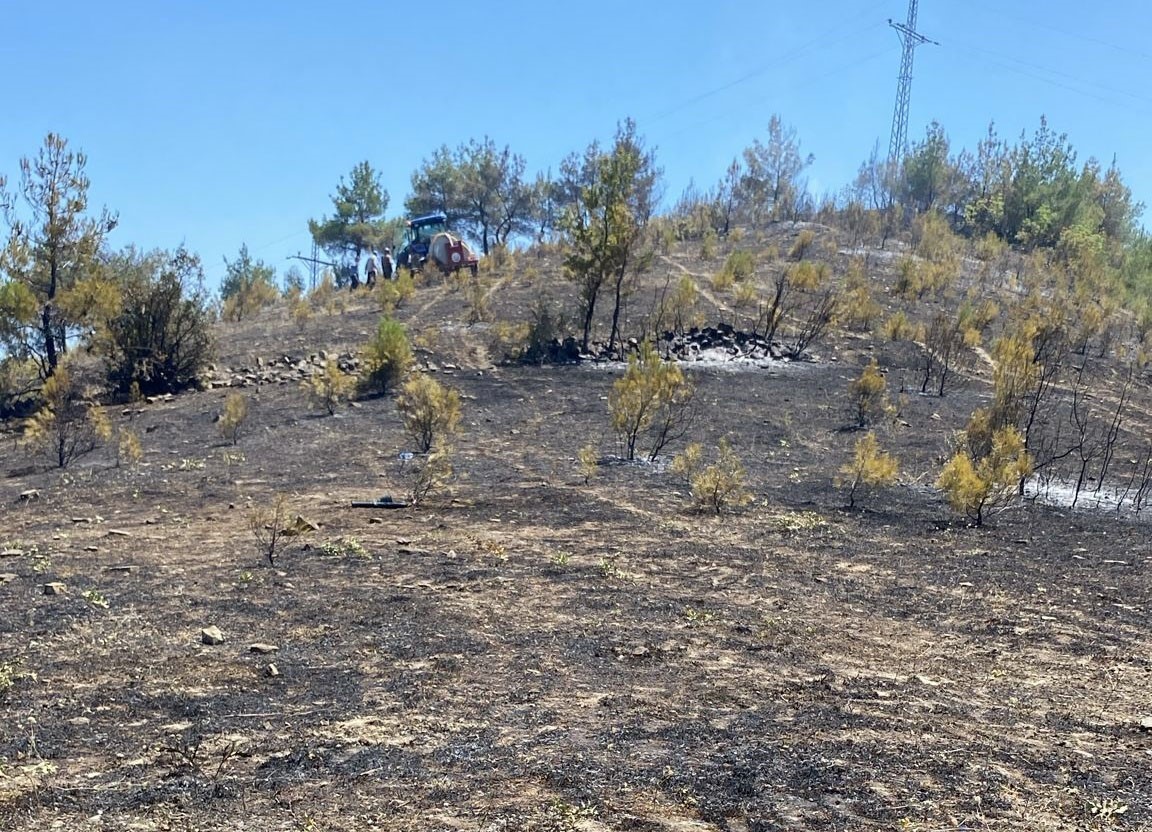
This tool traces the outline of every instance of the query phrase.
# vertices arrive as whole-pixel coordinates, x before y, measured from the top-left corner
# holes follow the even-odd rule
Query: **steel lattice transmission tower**
[[[907,23],[903,24],[894,22],[889,18],[889,25],[895,29],[903,45],[903,51],[890,139],[889,162],[894,165],[901,161],[906,150],[913,62],[916,47],[926,43],[939,44],[916,31],[918,0],[909,0]]]

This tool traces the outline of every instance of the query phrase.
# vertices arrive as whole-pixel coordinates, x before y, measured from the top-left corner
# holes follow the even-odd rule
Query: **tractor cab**
[[[397,265],[418,269],[427,258],[430,241],[436,234],[447,231],[447,217],[442,213],[435,213],[410,219],[405,222],[404,242],[396,257]]]

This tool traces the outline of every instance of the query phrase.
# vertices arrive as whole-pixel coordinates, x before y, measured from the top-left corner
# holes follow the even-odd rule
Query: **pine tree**
[[[36,159],[21,159],[21,179],[16,195],[0,192],[0,200],[10,227],[10,235],[0,258],[0,343],[10,355],[35,359],[44,380],[54,372],[76,336],[90,335],[96,322],[118,304],[118,296],[100,268],[99,256],[106,236],[117,224],[116,216],[104,209],[94,216],[87,215],[89,180],[84,171],[87,159],[83,153],[71,151],[65,138],[49,133]],[[26,210],[26,217],[16,210],[21,203]]]

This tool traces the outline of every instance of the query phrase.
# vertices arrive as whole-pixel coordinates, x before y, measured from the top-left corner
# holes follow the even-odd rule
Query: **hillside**
[[[361,399],[328,417],[298,387],[323,354],[352,356],[375,329],[382,306],[367,292],[298,324],[281,305],[218,328],[214,370],[201,391],[109,408],[117,428],[140,435],[142,460],[120,466],[108,447],[61,471],[29,456],[14,434],[0,445],[0,708],[0,820],[5,829],[328,830],[594,830],[945,829],[1152,829],[1151,552],[1143,513],[1019,500],[974,528],[932,485],[972,411],[992,399],[991,340],[966,354],[944,396],[920,395],[923,344],[879,333],[898,309],[920,325],[969,296],[1010,306],[1023,260],[984,261],[964,251],[960,286],[912,304],[898,288],[907,241],[867,250],[831,227],[783,224],[725,242],[706,260],[696,242],[674,242],[660,252],[625,308],[628,338],[650,326],[652,304],[684,275],[694,278],[700,323],[750,330],[757,314],[716,277],[734,249],[752,252],[761,290],[790,262],[820,263],[837,287],[862,267],[879,308],[870,326],[835,329],[798,359],[684,361],[700,412],[691,432],[653,464],[622,462],[608,416],[608,396],[624,365],[606,360],[541,366],[501,361],[501,352],[544,301],[569,309],[575,292],[547,247],[484,270],[479,287],[431,276],[395,311],[414,341],[419,370],[460,391],[464,419],[453,445],[453,481],[417,507],[354,509],[352,502],[407,494],[416,464],[392,394]],[[875,430],[901,460],[901,480],[852,508],[831,482],[856,442],[847,388],[875,356],[899,411]],[[752,502],[719,514],[698,510],[666,460],[694,440],[710,452],[726,437],[741,460]],[[1115,488],[1135,478],[1152,406],[1143,369],[1123,388],[1121,364],[1087,350],[1095,402],[1121,402]],[[251,533],[251,515],[276,503],[318,528],[289,542],[271,567]],[[230,391],[246,396],[250,413],[235,447],[221,439],[216,420]],[[600,459],[587,479],[577,460],[588,445]],[[208,627],[220,628],[223,643],[204,643]],[[790,255],[805,232],[811,250]]]

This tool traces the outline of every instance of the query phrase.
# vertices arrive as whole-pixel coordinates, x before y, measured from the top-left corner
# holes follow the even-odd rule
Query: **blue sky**
[[[213,286],[243,243],[282,274],[291,254],[308,251],[307,220],[330,212],[333,187],[361,159],[379,169],[391,197],[390,215],[400,213],[412,172],[436,148],[486,136],[524,156],[531,171],[553,168],[570,152],[611,137],[618,119],[634,117],[665,171],[668,197],[674,199],[691,180],[709,187],[778,112],[816,159],[808,175],[815,192],[840,190],[877,143],[887,149],[900,55],[900,42],[886,21],[906,19],[908,0],[840,0],[793,2],[535,3],[296,3],[291,0],[176,3],[7,0],[0,35],[0,72],[4,90],[0,137],[0,173],[15,179],[20,156],[34,155],[48,131],[58,132],[88,155],[92,202],[120,212],[112,244],[170,248],[183,243],[201,255]],[[915,140],[933,118],[942,123],[956,147],[974,147],[992,120],[1009,139],[1034,128],[1042,114],[1087,158],[1117,161],[1137,200],[1152,204],[1152,91],[1145,86],[1152,69],[1152,6],[1132,0],[1104,3],[921,0],[918,29],[941,44],[917,50],[909,132]]]

